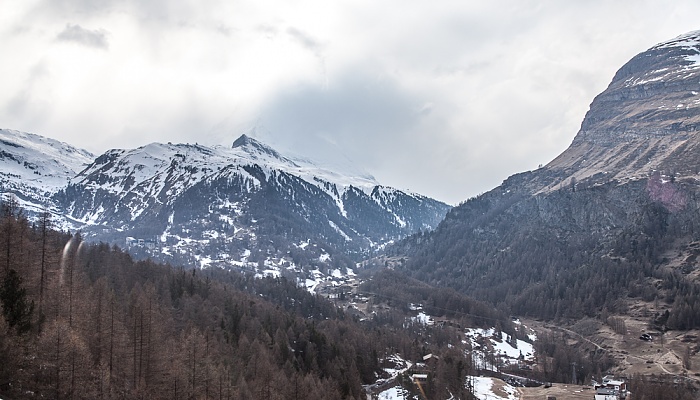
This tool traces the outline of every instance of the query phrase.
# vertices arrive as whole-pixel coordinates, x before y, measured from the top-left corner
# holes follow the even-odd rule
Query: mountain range
[[[247,135],[240,136],[231,147],[154,143],[134,149],[115,149],[96,156],[67,144],[33,134],[0,129],[0,186],[3,192],[12,194],[29,215],[50,212],[54,224],[63,229],[80,231],[84,237],[130,248],[133,253],[179,264],[245,269],[278,276],[282,273],[324,275],[333,271],[344,274],[362,257],[412,233],[433,229],[451,206],[424,196],[380,185],[372,176],[343,173],[322,167],[309,160],[288,157]]]
[[[699,139],[696,133],[700,111],[700,32],[692,32],[657,45],[635,56],[616,73],[608,87],[593,102],[570,146],[546,166],[509,177],[499,186],[451,209],[448,205],[419,195],[381,186],[370,175],[341,173],[305,160],[287,156],[244,134],[229,147],[155,143],[135,149],[111,150],[97,157],[66,144],[15,131],[0,131],[1,182],[4,192],[12,193],[29,212],[50,211],[56,224],[67,229],[80,229],[86,237],[129,246],[133,253],[180,263],[243,269],[265,275],[293,274],[314,287],[323,276],[351,274],[357,262],[384,248],[395,259],[377,258],[376,265],[389,266],[432,284],[451,287],[482,300],[502,305],[516,314],[548,318],[592,316],[605,310],[623,312],[640,301],[656,315],[666,315],[658,324],[679,328],[700,326],[699,270],[694,261],[700,253]]]
[[[1,239],[4,277],[0,292],[4,318],[0,318],[0,394],[59,398],[204,397],[269,398],[275,395],[290,398],[455,398],[496,397],[495,392],[528,397],[580,396],[582,385],[607,373],[631,377],[628,388],[650,399],[697,399],[700,314],[700,158],[697,125],[700,114],[700,30],[659,44],[629,60],[594,100],[570,146],[547,165],[509,177],[501,185],[453,208],[433,199],[380,185],[370,174],[334,169],[281,153],[245,134],[229,147],[155,143],[134,149],[112,149],[98,156],[64,143],[22,131],[0,130]],[[531,391],[478,375],[497,376],[514,385],[568,382]],[[350,279],[359,263],[382,271]],[[46,215],[61,232],[45,228]],[[110,244],[126,247],[140,262]],[[82,238],[108,243],[82,245]],[[158,264],[150,259],[171,262],[181,268]],[[24,216],[40,221],[32,226]]]

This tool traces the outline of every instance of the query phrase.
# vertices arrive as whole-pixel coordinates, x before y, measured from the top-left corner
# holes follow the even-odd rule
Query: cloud
[[[0,125],[51,136],[101,152],[110,147],[136,147],[151,141],[180,141],[227,145],[259,119],[270,133],[261,139],[312,158],[339,158],[343,152],[385,184],[412,190],[455,203],[495,186],[509,175],[549,162],[571,142],[593,97],[606,87],[618,67],[640,51],[698,26],[699,2],[688,0],[666,3],[623,1],[560,2],[553,0],[497,0],[493,2],[446,1],[438,7],[424,2],[331,2],[316,0],[244,2],[217,0],[41,0],[26,2],[0,2],[0,41],[11,58],[0,64]],[[110,51],[82,51],[65,43]]]
[[[342,74],[334,79],[326,86],[315,83],[306,83],[293,86],[279,92],[262,106],[260,115],[265,126],[273,135],[270,140],[291,150],[308,154],[318,154],[328,150],[328,146],[337,146],[348,152],[349,156],[358,161],[374,157],[374,153],[367,151],[367,146],[374,146],[378,149],[397,141],[419,121],[426,104],[417,93],[412,93],[402,89],[398,83],[389,77],[373,77],[360,70]]]
[[[42,92],[39,88],[45,87],[46,81],[50,80],[50,75],[49,68],[45,60],[41,60],[29,68],[27,72],[27,76],[12,96],[8,98],[0,114],[11,120],[21,120],[25,119],[37,122],[44,121],[50,112],[50,106],[48,101],[42,96]]]
[[[74,42],[85,46],[103,49],[107,50],[109,46],[107,38],[108,33],[103,30],[92,30],[86,29],[78,25],[67,24],[64,30],[57,35],[56,39],[60,41]]]
[[[320,57],[323,47],[318,41],[308,34],[298,29],[293,27],[288,27],[287,32],[293,39],[304,47],[311,51]]]

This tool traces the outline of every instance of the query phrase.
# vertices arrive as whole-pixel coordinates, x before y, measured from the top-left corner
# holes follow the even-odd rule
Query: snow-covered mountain
[[[45,208],[53,210],[58,216],[51,198],[56,192],[64,188],[69,180],[93,161],[94,157],[91,153],[74,147],[68,144],[34,134],[10,130],[0,129],[0,186],[2,193],[12,193],[23,208],[29,212],[36,213]]]
[[[65,228],[82,230],[84,236],[131,248],[133,252],[178,263],[195,263],[200,266],[219,265],[279,274],[285,271],[316,271],[306,277],[317,282],[318,276],[342,270],[342,276],[365,254],[417,231],[432,229],[444,216],[450,206],[423,196],[382,186],[368,174],[358,176],[337,172],[304,159],[289,157],[246,135],[237,138],[231,147],[154,143],[134,149],[113,149],[95,158],[88,153],[40,136],[3,130],[0,152],[7,167],[3,167],[3,190],[30,201],[36,212],[46,205]]]

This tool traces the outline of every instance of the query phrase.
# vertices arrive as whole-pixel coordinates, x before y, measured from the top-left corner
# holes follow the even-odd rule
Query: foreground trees
[[[126,254],[105,244],[87,245],[80,237],[50,230],[48,219],[32,227],[14,204],[3,203],[0,219],[0,294],[0,393],[23,398],[88,399],[134,398],[193,399],[292,399],[363,398],[362,377],[374,377],[378,345],[396,340],[394,334],[377,335],[363,330],[328,303],[283,280],[257,280],[237,274],[176,269],[147,261],[135,262]]]
[[[405,329],[403,318],[387,316],[360,323],[325,299],[316,296],[283,278],[260,279],[220,270],[191,270],[135,260],[119,249],[103,244],[86,244],[79,236],[51,230],[47,217],[32,226],[14,204],[0,203],[0,298],[0,395],[14,398],[91,399],[144,398],[159,399],[366,399],[362,385],[376,381],[380,359],[401,350],[414,359],[445,348],[446,334],[426,334],[424,327]],[[436,375],[435,393],[465,393],[460,385],[467,370],[454,348]]]

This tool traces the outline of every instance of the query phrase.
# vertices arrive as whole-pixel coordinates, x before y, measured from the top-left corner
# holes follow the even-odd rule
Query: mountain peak
[[[696,30],[682,34],[674,38],[660,43],[653,47],[654,48],[684,47],[697,46],[700,42],[700,30]]]
[[[700,138],[695,134],[700,128],[700,31],[693,31],[658,44],[635,56],[618,70],[608,88],[594,99],[571,146],[548,165],[549,169],[560,171],[579,180],[602,173],[609,179],[627,180],[646,177],[653,171],[667,171],[689,176],[696,174],[700,165],[696,155],[696,149],[700,148]]]
[[[269,146],[245,134],[243,134],[233,142],[232,147],[234,149],[241,149],[251,154],[261,154],[273,157],[274,158],[282,160],[286,160],[286,158]]]
[[[258,142],[256,141],[245,134],[243,134],[233,142],[232,147],[233,148],[242,147],[247,145],[253,142]]]

